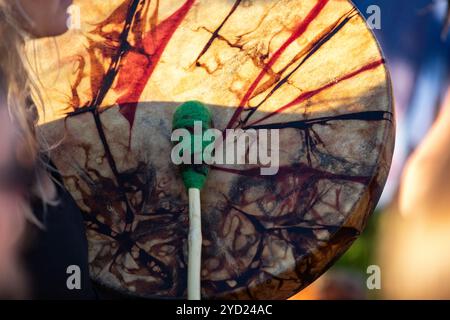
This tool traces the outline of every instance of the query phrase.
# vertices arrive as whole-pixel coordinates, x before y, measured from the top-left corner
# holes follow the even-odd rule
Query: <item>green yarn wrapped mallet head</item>
[[[187,129],[191,134],[190,149],[191,151],[195,150],[203,155],[203,150],[212,142],[208,141],[203,141],[202,137],[194,136],[194,128],[195,122],[201,122],[202,128],[202,132],[212,127],[212,116],[210,110],[200,102],[196,101],[188,101],[179,106],[174,113],[172,127],[173,125],[173,130],[180,129]],[[193,188],[202,189],[206,181],[209,170],[208,166],[202,160],[202,164],[185,164],[181,165],[181,172],[184,183],[187,189]],[[201,146],[196,146],[194,141],[201,141]]]

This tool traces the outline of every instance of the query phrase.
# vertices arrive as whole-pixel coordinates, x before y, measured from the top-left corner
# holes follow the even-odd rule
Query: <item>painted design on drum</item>
[[[206,298],[287,298],[314,280],[347,248],[362,230],[381,193],[389,167],[393,144],[390,84],[379,49],[360,16],[347,1],[325,0],[207,1],[114,0],[108,4],[77,1],[93,11],[94,27],[80,37],[86,47],[77,54],[72,47],[60,63],[71,80],[69,86],[49,86],[44,90],[57,110],[53,118],[40,126],[50,142],[59,142],[61,137],[65,138],[51,156],[64,177],[65,184],[85,214],[88,232],[92,276],[101,283],[126,293],[146,296],[183,297],[186,289],[187,198],[176,170],[170,163],[170,120],[178,101],[200,99],[212,108],[217,128],[281,129],[282,153],[280,172],[274,177],[259,176],[259,169],[242,166],[214,166],[203,202],[203,246],[202,291]],[[340,66],[346,54],[354,56],[347,69]],[[52,70],[47,70],[42,81],[49,85]],[[329,64],[329,72],[320,73]]]

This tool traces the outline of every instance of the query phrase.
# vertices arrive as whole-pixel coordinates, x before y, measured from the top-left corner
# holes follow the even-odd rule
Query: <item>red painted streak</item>
[[[242,99],[239,105],[228,124],[226,128],[231,128],[234,124],[251,98],[252,95],[257,88],[259,84],[263,78],[276,62],[288,47],[296,40],[301,36],[302,36],[312,22],[319,14],[325,6],[330,0],[318,0],[317,4],[316,4],[303,21],[297,26],[292,34],[282,46],[276,51],[251,85],[246,93]]]
[[[328,179],[329,180],[341,180],[353,182],[362,184],[366,184],[370,182],[370,177],[360,176],[352,176],[348,175],[336,174],[312,168],[302,163],[291,166],[284,166],[280,167],[278,173],[274,177],[280,178],[291,176],[313,176],[320,180]],[[244,176],[256,178],[269,179],[273,179],[274,176],[267,176],[261,175],[260,170],[261,168],[259,167],[243,170],[234,169],[215,166],[211,166],[211,170],[219,171]]]
[[[336,80],[325,85],[315,90],[309,91],[303,93],[291,102],[287,104],[273,112],[254,122],[245,126],[250,127],[257,124],[286,110],[307,100],[325,90],[332,87],[341,82],[352,78],[362,73],[376,68],[384,63],[383,59],[373,62],[354,71],[346,75],[341,77]]]
[[[139,100],[161,57],[167,45],[175,32],[195,2],[195,0],[187,0],[178,10],[151,30],[144,36],[141,44],[136,48],[125,55],[122,61],[117,84],[114,90],[124,93],[116,100],[120,107],[120,111],[130,124],[130,129],[133,125],[136,109]],[[144,53],[138,52],[143,49]]]

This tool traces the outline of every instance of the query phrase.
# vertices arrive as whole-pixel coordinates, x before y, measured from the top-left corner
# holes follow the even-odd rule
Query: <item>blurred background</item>
[[[391,72],[396,107],[397,133],[395,153],[389,178],[381,200],[376,211],[370,219],[366,230],[345,255],[328,272],[293,299],[450,299],[450,257],[450,226],[447,207],[440,208],[438,213],[431,206],[418,209],[409,208],[404,213],[399,207],[399,198],[403,197],[403,201],[414,203],[414,192],[407,192],[401,197],[401,184],[405,166],[421,146],[427,144],[424,140],[438,117],[441,108],[446,105],[445,98],[449,82],[449,39],[445,31],[448,9],[448,0],[353,0],[355,4],[367,19],[373,14],[369,7],[375,5],[380,8],[381,18],[381,28],[374,31],[380,43]],[[380,266],[380,288],[370,290],[366,284],[372,273],[368,273],[368,266]],[[445,197],[444,189],[430,191]],[[441,158],[447,159],[445,149],[440,148]],[[416,160],[409,169],[418,171]],[[422,182],[415,175],[412,184]]]

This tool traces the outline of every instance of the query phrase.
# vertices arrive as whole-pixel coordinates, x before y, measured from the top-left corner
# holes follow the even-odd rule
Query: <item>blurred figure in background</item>
[[[381,29],[374,30],[387,61],[392,79],[396,113],[397,127],[396,146],[389,179],[380,202],[380,208],[388,204],[396,196],[404,166],[409,156],[421,142],[435,120],[449,84],[448,77],[450,69],[450,44],[443,35],[443,27],[447,10],[447,0],[353,0],[355,4],[368,19],[373,13],[369,8],[375,5],[379,7],[381,12]]]
[[[407,162],[402,174],[398,196],[384,218],[381,230],[379,251],[382,268],[385,297],[395,299],[450,299],[450,93],[447,80],[443,88],[447,93],[445,99],[441,99],[441,103],[431,128],[426,134],[422,132],[409,134],[419,143],[414,149]],[[413,101],[413,105],[417,106],[417,120],[429,110],[436,110],[433,98],[442,81],[443,71],[448,78],[448,68],[442,67],[449,64],[450,58],[447,51],[440,51],[436,48],[436,56],[445,58],[445,63],[441,61],[441,69],[432,67],[438,62],[430,62],[424,71],[435,86],[426,86],[421,90],[422,96],[419,102]],[[447,36],[450,15],[447,7],[447,17],[441,17],[445,24],[441,34],[443,41]],[[446,5],[448,1],[440,1],[439,5]],[[409,127],[410,132],[414,132],[415,127]]]
[[[7,298],[26,297],[40,299],[52,298],[62,299],[79,298],[86,299],[95,297],[89,277],[86,236],[81,214],[74,201],[62,187],[58,175],[47,159],[45,141],[36,136],[35,125],[38,119],[35,105],[31,100],[31,89],[33,85],[31,67],[24,53],[25,42],[29,39],[59,35],[67,31],[66,22],[68,18],[67,10],[72,0],[0,0],[0,205],[0,297]],[[75,264],[81,271],[80,290],[70,290],[67,285],[67,267]]]
[[[441,112],[424,140],[410,157],[404,171],[397,203],[393,206],[385,220],[383,231],[387,235],[382,238],[380,252],[385,273],[386,294],[388,298],[427,299],[450,299],[450,91],[443,104]]]

